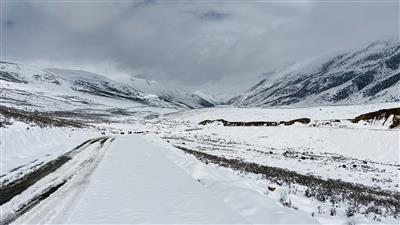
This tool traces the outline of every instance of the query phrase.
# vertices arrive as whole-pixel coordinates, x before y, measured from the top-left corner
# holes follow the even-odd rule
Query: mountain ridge
[[[178,109],[186,109],[206,107],[211,107],[215,105],[186,93],[171,89],[155,81],[150,81],[142,79],[142,83],[138,82],[138,78],[132,82],[122,82],[114,80],[105,76],[81,70],[74,70],[55,68],[48,68],[44,69],[33,66],[29,66],[15,63],[5,62],[0,62],[0,80],[2,83],[2,91],[1,102],[10,106],[19,106],[17,107],[29,106],[41,110],[62,110],[74,106],[81,108],[87,107],[91,105],[102,105],[105,107],[116,104],[122,105],[125,107],[132,107],[136,105],[141,105],[145,107],[173,108]],[[145,82],[148,86],[143,85]]]
[[[390,39],[371,43],[367,47],[357,50],[316,59],[305,63],[296,64],[262,80],[243,94],[232,98],[228,103],[238,106],[260,107],[289,105],[300,106],[328,105],[347,104],[358,104],[378,102],[387,102],[400,101],[399,87],[400,73],[399,65],[400,63],[400,45],[398,39]]]

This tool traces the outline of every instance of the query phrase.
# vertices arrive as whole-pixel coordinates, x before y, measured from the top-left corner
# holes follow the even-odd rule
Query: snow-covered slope
[[[160,82],[152,80],[143,79],[135,77],[132,77],[126,82],[131,86],[140,91],[144,93],[149,97],[157,97],[163,100],[168,102],[172,101],[173,102],[177,102],[186,105],[191,108],[210,107],[214,106],[218,104],[218,102],[212,100],[212,98],[198,91],[191,94],[184,91],[174,89],[160,83]]]
[[[360,50],[337,55],[324,57],[298,64],[293,65],[286,69],[269,75],[269,77],[261,81],[244,94],[231,100],[230,103],[240,106],[271,106],[288,105],[303,106],[322,105],[345,104],[357,104],[400,101],[400,45],[398,39],[390,39],[388,40],[375,42]]]
[[[196,108],[213,105],[205,105],[198,99],[191,96],[191,95],[172,90],[154,81],[150,81],[142,79],[132,79],[132,82],[124,83],[113,80],[101,75],[78,70],[54,69],[45,69],[12,63],[0,62],[1,103],[10,106],[21,108],[27,107],[33,109],[48,111],[65,111],[86,109],[95,110],[105,110],[115,108],[140,108],[147,107],[178,109]]]
[[[207,106],[213,106],[217,105],[222,104],[222,101],[217,100],[217,99],[202,92],[197,90],[198,91],[193,92],[191,96],[196,99],[204,105]]]

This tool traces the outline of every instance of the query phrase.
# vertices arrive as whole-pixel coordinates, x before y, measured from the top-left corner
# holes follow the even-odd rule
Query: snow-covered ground
[[[228,204],[240,214],[253,224],[312,224],[316,223],[323,224],[369,224],[373,223],[394,224],[398,223],[398,220],[391,218],[386,218],[380,221],[373,221],[369,218],[359,215],[348,218],[344,215],[346,210],[339,208],[336,209],[337,216],[329,215],[331,207],[321,204],[316,200],[304,198],[293,192],[286,186],[278,186],[274,183],[266,180],[260,175],[242,173],[234,170],[207,163],[201,163],[194,157],[178,151],[174,151],[173,145],[167,145],[162,141],[153,136],[150,136],[151,141],[163,146],[164,152],[167,148],[170,150],[165,152],[169,158],[211,191],[219,195]],[[296,208],[282,208],[280,203],[282,199],[292,202]],[[269,186],[278,188],[273,191],[265,189]],[[312,215],[312,219],[304,215]]]
[[[224,119],[230,121],[269,121],[292,120],[306,117],[315,120],[344,119],[351,119],[361,114],[379,110],[380,109],[384,109],[400,107],[400,103],[387,103],[364,105],[352,105],[334,106],[312,107],[305,107],[301,108],[293,107],[249,108],[226,107],[204,108],[171,113],[165,115],[166,118],[193,122],[198,123],[204,120]]]
[[[157,146],[147,143],[143,138],[136,136],[117,137],[107,150],[102,161],[91,176],[81,177],[70,181],[68,188],[73,189],[80,185],[87,186],[81,189],[80,197],[72,203],[68,201],[71,196],[65,196],[62,189],[50,197],[45,204],[40,204],[17,221],[17,223],[43,223],[104,224],[110,224],[123,223],[127,224],[148,223],[172,223],[176,224],[195,223],[247,223],[247,221],[235,212],[218,197],[208,191],[161,154]],[[49,213],[48,206],[49,202],[56,202]]]
[[[232,121],[284,121],[305,117],[315,120],[350,119],[364,113],[384,109],[398,107],[397,103],[389,104],[303,108],[274,108],[270,109],[220,108],[199,109],[176,112],[158,110],[147,115],[168,114],[147,117],[145,111],[138,118],[134,115],[119,116],[114,122],[97,123],[88,128],[42,128],[15,121],[6,128],[1,128],[1,182],[7,185],[43,166],[67,155],[68,161],[1,206],[3,219],[8,218],[20,223],[233,223],[302,224],[320,223],[324,224],[369,223],[399,224],[398,210],[385,205],[378,205],[379,211],[365,213],[376,203],[372,201],[369,207],[362,205],[352,215],[347,211],[355,205],[348,199],[333,203],[329,200],[323,201],[314,196],[305,196],[306,191],[318,191],[320,187],[312,187],[294,182],[289,184],[259,173],[250,172],[245,168],[233,167],[215,162],[221,159],[236,160],[231,162],[251,163],[298,176],[310,177],[321,182],[344,182],[369,193],[375,192],[373,200],[379,199],[393,207],[399,197],[400,168],[399,151],[399,129],[390,129],[367,124],[356,127],[310,127],[299,125],[271,127],[225,127],[217,124],[199,125],[200,121],[208,119],[224,119]],[[208,155],[200,156],[180,149],[187,149]],[[78,148],[72,149],[89,139],[91,140]],[[33,206],[24,211],[28,201]],[[41,201],[32,203],[32,199]]]
[[[89,165],[85,170],[81,168],[79,173],[75,173],[59,190],[15,221],[15,223],[71,223],[76,224],[91,223],[163,223],[186,224],[191,223],[214,224],[245,224],[249,223],[276,224],[314,224],[318,222],[308,214],[284,207],[255,190],[250,189],[252,184],[228,170],[205,166],[200,162],[179,152],[172,152],[163,145],[163,141],[155,136],[149,136],[145,138],[135,135],[115,138],[103,154],[102,159],[96,169],[89,173]],[[8,213],[13,206],[17,208],[17,204],[10,204],[22,199],[23,195],[2,206],[2,210]],[[83,152],[91,150],[86,149],[78,156],[76,161],[84,161],[85,157],[93,156]],[[46,183],[42,182],[36,185],[36,190]],[[67,169],[63,167],[60,172]]]
[[[62,128],[41,128],[37,126],[31,126],[24,123],[16,121],[10,128],[1,128],[1,149],[2,159],[0,163],[2,171],[1,174],[6,173],[10,170],[36,160],[40,160],[49,157],[57,156],[73,148],[88,139],[93,138],[98,136],[98,132],[92,129],[87,128],[85,129],[75,129],[60,127]]]

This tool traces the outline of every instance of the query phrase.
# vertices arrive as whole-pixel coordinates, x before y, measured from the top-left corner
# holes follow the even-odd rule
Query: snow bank
[[[49,157],[53,157],[61,154],[71,149],[88,139],[99,135],[99,133],[88,129],[74,129],[62,127],[63,128],[41,128],[37,126],[31,126],[25,123],[15,121],[12,125],[6,128],[0,128],[1,138],[1,174],[6,173],[10,170],[17,167],[28,163],[34,160],[38,159],[42,160]]]

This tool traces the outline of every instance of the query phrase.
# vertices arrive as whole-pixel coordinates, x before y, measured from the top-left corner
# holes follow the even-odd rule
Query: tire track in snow
[[[75,175],[83,173],[84,170],[94,169],[100,160],[104,149],[104,145],[107,141],[111,142],[116,138],[112,137],[98,137],[100,138],[89,139],[66,153],[51,161],[46,163],[40,167],[22,177],[1,186],[0,191],[0,196],[2,196],[0,200],[1,214],[0,225],[5,225],[11,223],[40,203],[73,179]]]

